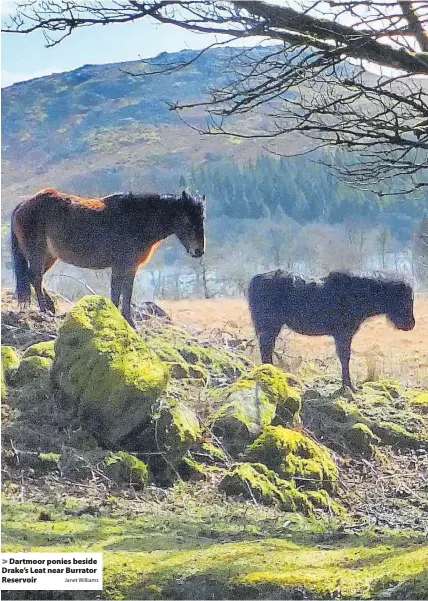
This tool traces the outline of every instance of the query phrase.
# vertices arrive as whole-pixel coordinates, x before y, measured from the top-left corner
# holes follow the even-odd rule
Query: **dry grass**
[[[384,317],[373,318],[365,322],[353,340],[351,366],[352,374],[357,380],[372,379],[376,377],[392,377],[409,386],[428,387],[428,295],[418,295],[415,300],[416,327],[410,332],[397,331]],[[254,334],[246,301],[242,299],[220,299],[171,301],[165,300],[158,302],[175,320],[193,328],[205,335],[215,335],[219,332],[229,332],[233,337],[253,339]],[[333,339],[329,337],[310,337],[296,334],[284,328],[277,342],[277,362],[293,371],[327,370],[339,375],[339,364],[336,357]],[[259,355],[254,351],[255,359]]]
[[[416,325],[413,331],[405,332],[397,330],[383,317],[374,318],[367,321],[354,338],[352,349],[351,374],[358,381],[380,377],[389,377],[399,380],[403,385],[428,388],[428,294],[415,296],[415,311]],[[244,299],[230,298],[216,298],[218,299],[183,300],[177,301],[163,300],[157,301],[175,321],[191,328],[204,339],[211,337],[238,338],[250,341],[248,348],[253,359],[258,361],[259,357],[247,303]],[[296,334],[284,328],[277,341],[275,362],[285,369],[306,376],[325,370],[335,376],[339,375],[339,364],[335,351],[333,339],[329,337],[310,337]],[[2,310],[16,312],[16,301],[12,300],[11,291],[2,291]],[[60,311],[69,311],[69,305],[64,303],[60,306]]]

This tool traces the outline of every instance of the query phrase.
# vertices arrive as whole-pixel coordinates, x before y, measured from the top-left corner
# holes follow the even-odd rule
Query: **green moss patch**
[[[167,394],[159,403],[149,423],[146,428],[132,432],[123,442],[125,448],[140,452],[147,460],[150,471],[157,483],[162,486],[170,486],[178,474],[178,466],[191,446],[198,442],[201,435],[201,429],[198,418],[193,410],[182,401]]]
[[[352,447],[363,455],[372,456],[374,449],[374,444],[380,441],[379,437],[377,437],[367,425],[362,423],[355,423],[349,431],[348,438],[349,442]]]
[[[297,486],[315,490],[322,489],[332,492],[337,489],[338,477],[338,470],[326,447],[315,442],[300,432],[279,426],[268,426],[258,439],[247,448],[246,457],[249,461],[256,461],[264,464],[283,478],[293,480]]]
[[[1,358],[2,368],[5,374],[7,374],[14,370],[18,368],[20,362],[20,358],[15,348],[11,346],[5,345],[1,345]]]
[[[20,359],[18,354],[14,347],[6,345],[1,345],[1,396],[3,400],[6,395],[7,390],[6,386],[9,379],[10,381],[10,377],[18,367],[20,362]]]
[[[424,414],[428,414],[428,391],[424,391],[417,394],[413,396],[409,399],[409,403],[414,410],[419,411]]]
[[[413,448],[428,447],[428,422],[426,416],[412,404],[412,400],[418,396],[411,395],[394,381],[367,382],[354,394],[337,393],[337,386],[327,384],[321,379],[310,389],[305,392],[302,414],[303,423],[311,423],[311,429],[319,439],[323,440],[334,449],[342,452],[345,447],[352,453],[368,453],[367,444],[360,445],[355,438],[362,433],[361,427],[365,426],[377,437],[371,440],[371,445],[391,445],[402,448]]]

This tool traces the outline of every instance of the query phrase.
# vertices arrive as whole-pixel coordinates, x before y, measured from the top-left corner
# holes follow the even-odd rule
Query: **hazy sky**
[[[214,35],[192,33],[171,25],[161,25],[152,20],[144,18],[140,22],[83,28],[76,31],[57,46],[46,49],[43,35],[40,31],[27,35],[2,33],[2,87],[7,86],[17,82],[57,72],[71,70],[86,64],[119,62],[154,56],[164,51],[173,52],[186,48],[197,49],[215,41]],[[2,10],[9,8],[9,3],[2,0]],[[3,14],[3,20],[8,18]]]

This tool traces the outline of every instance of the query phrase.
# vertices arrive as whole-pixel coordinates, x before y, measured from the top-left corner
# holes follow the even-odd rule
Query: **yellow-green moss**
[[[250,499],[254,499],[268,505],[274,504],[278,504],[286,511],[300,511],[307,514],[311,513],[312,509],[312,505],[305,494],[298,491],[292,481],[287,481],[283,480],[261,463],[237,463],[232,466],[223,478],[219,485],[220,490],[224,490],[229,495],[241,495],[246,498]]]
[[[201,430],[198,418],[194,412],[181,401],[174,399],[169,399],[162,403],[160,408],[159,415],[155,416],[156,422],[156,434],[158,450],[175,455],[178,451],[181,458],[190,446],[197,442],[201,434]]]
[[[285,373],[272,365],[266,364],[255,367],[250,373],[236,381],[236,387],[245,386],[253,382],[258,383],[269,401],[282,410],[287,414],[280,416],[288,422],[298,414],[301,408],[301,390],[302,384],[294,375]]]
[[[297,486],[309,489],[324,489],[331,492],[337,488],[338,474],[337,468],[326,447],[315,442],[300,432],[279,426],[268,426],[263,432],[260,437],[249,446],[246,452],[246,458],[250,461],[261,462],[284,478],[294,480]]]
[[[55,340],[50,341],[37,343],[27,348],[23,354],[24,358],[27,357],[36,356],[48,358],[53,360],[55,356]]]
[[[320,599],[337,598],[379,598],[372,596],[374,590],[381,590],[386,587],[387,582],[399,582],[410,577],[414,584],[408,588],[414,593],[407,597],[384,597],[388,598],[426,599],[426,596],[413,595],[418,589],[425,595],[428,591],[426,587],[425,564],[428,558],[428,547],[423,545],[398,552],[389,546],[380,544],[374,547],[365,548],[361,546],[325,551],[321,550],[317,551],[310,547],[301,547],[296,545],[294,558],[290,548],[280,563],[273,569],[269,566],[266,571],[254,571],[235,579],[236,583],[248,585],[247,594],[260,592],[293,595],[284,598],[301,598],[308,595]]]
[[[46,357],[36,356],[31,356],[29,357],[24,357],[20,363],[18,368],[15,373],[13,379],[13,384],[16,386],[24,386],[31,383],[36,380],[39,384],[42,380],[47,383],[51,366],[52,366],[52,360]]]
[[[152,407],[165,389],[168,381],[168,369],[129,325],[110,300],[100,296],[88,296],[81,299],[68,314],[60,329],[55,348],[55,358],[52,370],[52,383],[65,401],[79,412],[82,424],[91,427],[104,445],[113,446],[140,424],[150,420]]]
[[[108,477],[118,484],[123,483],[129,484],[139,489],[144,488],[148,482],[148,469],[146,464],[133,455],[122,451],[111,452],[104,458],[104,470]]]
[[[201,444],[201,448],[204,453],[208,454],[209,458],[215,460],[226,462],[228,459],[227,455],[222,449],[215,445],[209,442],[205,442]]]
[[[392,401],[393,399],[403,395],[403,389],[397,381],[389,379],[385,379],[374,382],[365,382],[363,385],[363,394],[367,394],[372,391],[381,392],[387,399]]]
[[[38,457],[41,461],[49,463],[53,463],[58,464],[61,459],[61,454],[57,453],[39,453]]]
[[[342,451],[348,445],[353,452],[361,451],[353,438],[356,432],[351,429],[357,424],[362,424],[371,430],[378,439],[372,439],[371,446],[386,444],[404,448],[413,447],[428,447],[427,424],[425,416],[412,405],[412,400],[417,396],[401,388],[394,381],[366,382],[361,389],[349,396],[334,391],[334,385],[329,385],[321,380],[314,390],[307,391],[302,413],[303,423],[311,423],[311,428],[318,439],[323,439],[327,445]],[[365,452],[369,449],[365,447]]]

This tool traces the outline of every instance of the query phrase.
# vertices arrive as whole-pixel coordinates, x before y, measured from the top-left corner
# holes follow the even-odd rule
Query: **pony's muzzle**
[[[201,249],[198,248],[194,250],[193,253],[191,253],[194,258],[200,258],[204,253],[205,252]]]

